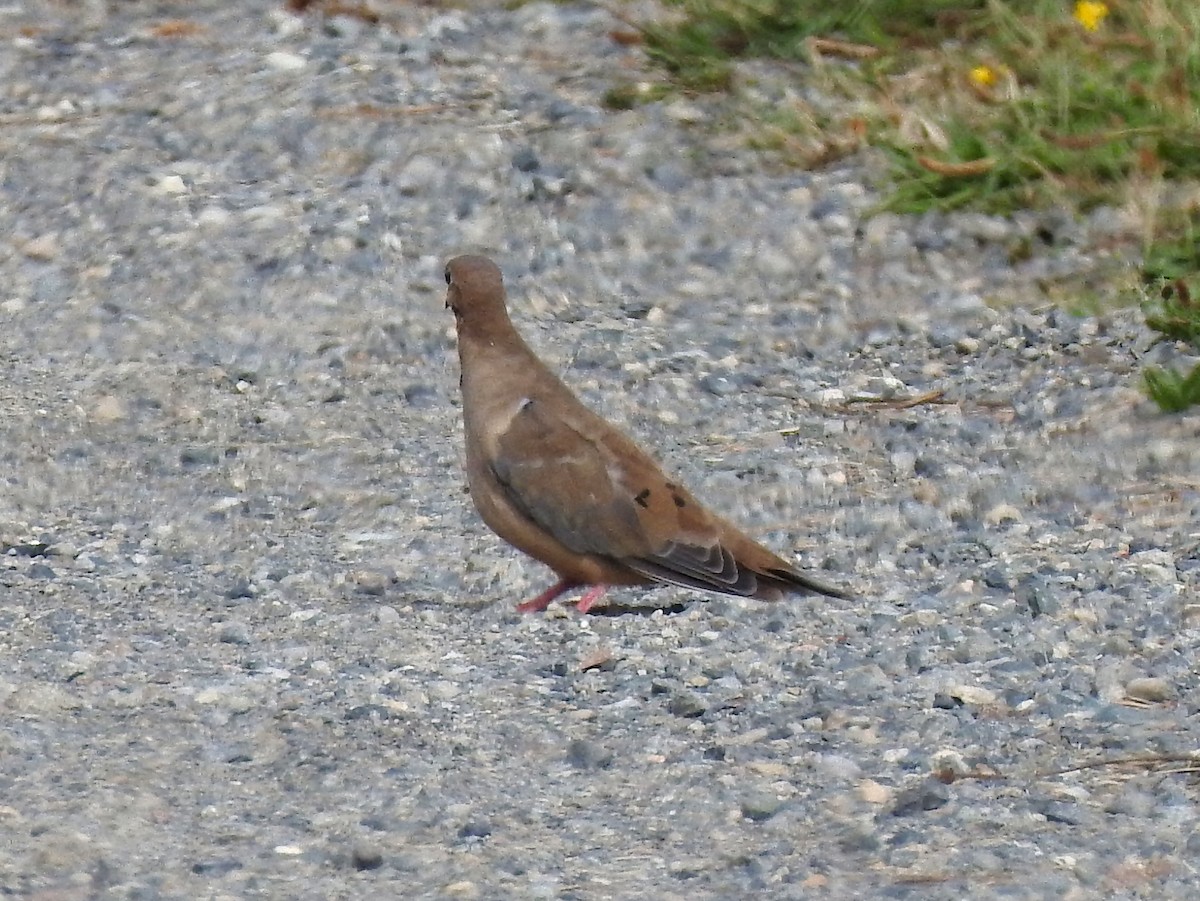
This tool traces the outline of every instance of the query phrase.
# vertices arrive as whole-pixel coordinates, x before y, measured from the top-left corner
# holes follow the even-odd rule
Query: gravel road
[[[608,37],[615,20],[590,4],[475,5],[471,11],[382,2],[383,20],[291,16],[276,1],[32,2],[0,5],[0,896],[36,899],[286,899],[1195,898],[1200,881],[1199,685],[1200,419],[1159,415],[1138,392],[1140,361],[1165,356],[1131,311],[1079,318],[1043,302],[1045,284],[1109,271],[1127,222],[1111,209],[1086,218],[880,215],[869,158],[814,173],[781,171],[705,125],[717,101],[685,98],[614,114],[600,103],[614,76],[637,73],[639,52]],[[593,406],[637,435],[710,504],[856,598],[762,604],[671,591],[614,591],[608,615],[517,616],[512,607],[551,578],[485,531],[464,493],[457,367],[441,272],[448,256],[486,252],[506,270],[517,325]]]

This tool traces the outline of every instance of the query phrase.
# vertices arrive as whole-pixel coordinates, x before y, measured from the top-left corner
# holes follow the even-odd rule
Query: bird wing
[[[685,488],[670,480],[649,457],[624,435],[585,408],[566,409],[550,400],[526,399],[501,433],[496,436],[490,468],[509,501],[528,518],[571,551],[610,558],[653,580],[706,590],[749,596],[755,593],[759,584],[754,572],[738,565],[731,550],[722,544],[718,523]]]

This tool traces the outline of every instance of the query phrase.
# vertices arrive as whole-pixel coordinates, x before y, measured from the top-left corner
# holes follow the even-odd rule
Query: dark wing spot
[[[686,506],[686,500],[678,494],[672,492],[672,499],[674,503],[677,508],[682,508]]]
[[[648,508],[648,499],[651,493],[650,489],[643,489],[634,497],[634,501],[644,508]]]

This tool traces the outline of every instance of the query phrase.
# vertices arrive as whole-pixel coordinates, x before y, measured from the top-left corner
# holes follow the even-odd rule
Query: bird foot
[[[579,613],[586,614],[597,601],[606,593],[607,586],[602,584],[592,586],[580,599],[577,603],[576,607]]]
[[[575,583],[565,580],[560,580],[538,595],[518,605],[515,610],[522,613],[541,612],[548,607],[550,603],[561,595],[579,586]],[[605,593],[607,586],[603,585],[592,585],[576,604],[577,610],[581,613],[587,613],[591,608]]]
[[[577,586],[573,583],[566,580],[560,580],[537,596],[517,605],[516,610],[521,613],[540,612],[544,611],[552,601],[564,593]]]

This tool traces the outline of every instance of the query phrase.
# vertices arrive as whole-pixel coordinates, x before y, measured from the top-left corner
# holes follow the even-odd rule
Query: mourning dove
[[[544,610],[553,599],[574,588],[588,586],[576,608],[586,613],[611,585],[671,585],[773,601],[788,593],[849,597],[845,592],[812,579],[702,506],[687,489],[672,479],[626,435],[584,406],[555,374],[535,356],[509,320],[501,271],[489,258],[468,255],[455,257],[446,265],[447,306],[455,315],[460,359],[468,481],[471,497],[484,522],[508,543],[549,566],[558,574],[559,582],[516,608],[524,612]]]

